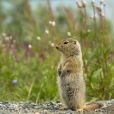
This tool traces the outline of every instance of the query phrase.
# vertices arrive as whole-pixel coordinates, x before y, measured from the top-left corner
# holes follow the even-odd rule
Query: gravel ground
[[[91,111],[91,112],[86,111],[82,113],[83,112],[79,112],[68,110],[61,110],[60,108],[62,107],[62,103],[56,102],[47,102],[43,104],[37,104],[30,102],[16,102],[18,103],[14,102],[16,103],[4,102],[0,102],[0,114],[114,114],[114,100],[109,100],[111,101],[98,101],[104,105],[104,107],[95,111]]]

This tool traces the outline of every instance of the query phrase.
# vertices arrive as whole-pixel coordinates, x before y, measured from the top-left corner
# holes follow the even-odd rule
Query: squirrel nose
[[[57,48],[55,49],[59,49],[59,46],[58,45],[54,46]]]

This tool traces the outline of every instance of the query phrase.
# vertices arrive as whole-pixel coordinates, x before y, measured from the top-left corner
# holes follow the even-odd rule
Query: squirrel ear
[[[75,45],[77,42],[77,41],[73,41]]]

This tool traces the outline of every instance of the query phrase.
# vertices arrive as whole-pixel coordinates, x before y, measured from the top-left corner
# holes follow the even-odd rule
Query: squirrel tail
[[[84,107],[84,110],[90,111],[101,108],[102,106],[103,108],[103,104],[99,103],[86,103]]]

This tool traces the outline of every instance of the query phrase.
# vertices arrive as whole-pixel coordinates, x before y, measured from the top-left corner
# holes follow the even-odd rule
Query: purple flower
[[[12,80],[12,83],[15,87],[17,84],[17,80]]]

